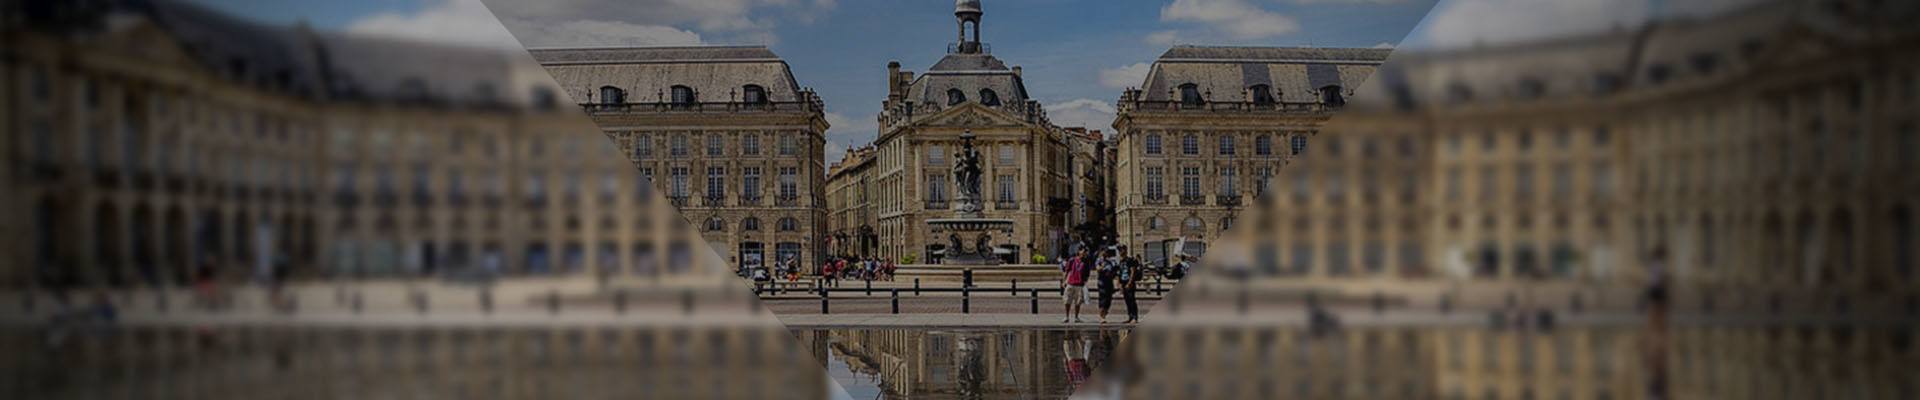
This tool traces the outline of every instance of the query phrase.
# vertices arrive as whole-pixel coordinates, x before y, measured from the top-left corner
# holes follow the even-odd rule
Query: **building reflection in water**
[[[853,329],[795,331],[817,359],[826,361],[828,372],[855,398],[921,399],[928,398],[1007,399],[1067,398],[1086,381],[1093,371],[1115,362],[1116,350],[1128,333],[1114,330],[1044,330],[956,331],[909,329]]]
[[[0,366],[0,398],[166,398],[199,399],[234,398],[325,399],[348,398],[513,398],[568,399],[617,398],[810,399],[825,398],[830,384],[785,333],[776,326],[547,326],[468,326],[319,324],[260,326],[231,325],[214,328],[183,325],[126,326],[59,335],[15,326],[0,330],[0,348],[10,349]]]

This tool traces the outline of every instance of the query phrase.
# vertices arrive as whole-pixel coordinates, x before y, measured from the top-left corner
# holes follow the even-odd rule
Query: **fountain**
[[[996,254],[992,236],[997,232],[1011,236],[1014,224],[1013,220],[985,218],[981,200],[981,177],[983,173],[980,155],[973,145],[975,135],[968,129],[961,134],[962,146],[956,155],[952,171],[957,187],[955,200],[952,205],[953,217],[926,220],[937,238],[943,234],[948,242],[941,260],[942,265],[999,265],[1002,259]]]

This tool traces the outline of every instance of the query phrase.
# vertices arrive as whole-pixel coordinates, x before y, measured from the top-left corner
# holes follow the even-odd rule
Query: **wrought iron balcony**
[[[689,197],[683,195],[681,196],[669,196],[668,198],[672,205],[676,207],[686,207],[689,203]]]
[[[1237,194],[1223,194],[1221,195],[1217,195],[1215,199],[1215,204],[1222,206],[1237,206],[1242,204],[1242,197]]]
[[[775,200],[775,206],[780,207],[796,207],[801,205],[799,196],[777,196]]]
[[[1180,198],[1180,204],[1186,206],[1192,206],[1205,205],[1207,199],[1202,195],[1182,195]]]
[[[762,197],[757,195],[752,195],[742,194],[739,199],[739,205],[749,207],[760,206],[762,203]]]
[[[948,202],[945,200],[925,200],[925,209],[930,210],[943,210],[949,208]]]
[[[1015,210],[1019,209],[1019,205],[1017,201],[1005,200],[1000,200],[995,202],[995,209],[1002,210]]]
[[[1168,203],[1168,197],[1165,193],[1151,194],[1152,193],[1142,196],[1143,203],[1149,205],[1164,205]]]
[[[707,196],[703,198],[702,205],[708,207],[718,207],[725,206],[726,198],[725,196]]]

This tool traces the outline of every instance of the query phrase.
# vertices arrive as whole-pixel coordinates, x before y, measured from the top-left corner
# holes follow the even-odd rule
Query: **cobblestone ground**
[[[1029,314],[1033,308],[1029,297],[976,296],[971,301],[970,312],[977,314]],[[899,302],[902,314],[962,313],[962,300],[956,297],[929,297],[917,298],[902,297]],[[829,310],[830,314],[891,314],[891,302],[889,298],[877,296],[873,298],[835,298],[830,301]],[[786,315],[821,313],[820,302],[817,298],[804,300],[792,299],[764,299],[763,304],[774,313]],[[1057,298],[1042,297],[1039,301],[1039,314],[1058,314],[1062,312],[1062,302]],[[1125,309],[1123,303],[1115,298],[1109,318],[1116,316],[1124,320]],[[1097,305],[1089,303],[1082,312],[1083,317],[1097,315]],[[1156,302],[1142,299],[1138,303],[1143,313]]]

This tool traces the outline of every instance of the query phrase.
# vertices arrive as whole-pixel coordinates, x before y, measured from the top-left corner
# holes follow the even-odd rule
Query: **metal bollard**
[[[866,296],[872,296],[872,280],[864,280],[865,288],[864,288]]]
[[[921,289],[920,278],[914,278],[914,295],[918,297],[921,293]]]
[[[973,286],[973,271],[971,268],[963,269],[963,288]]]
[[[480,306],[483,313],[491,313],[493,309],[493,302],[492,293],[490,288],[483,288],[478,292]]]
[[[962,289],[963,298],[962,299],[962,314],[970,314],[970,288],[963,286]]]
[[[1243,281],[1236,296],[1236,307],[1239,314],[1244,315],[1248,314],[1250,309],[1249,288]]]
[[[891,314],[900,314],[899,289],[891,289]]]
[[[361,293],[357,291],[352,293],[350,300],[350,305],[353,313],[357,314],[361,313],[364,307],[364,301]]]
[[[1038,289],[1030,289],[1030,314],[1039,314],[1039,308]]]
[[[821,314],[830,314],[829,303],[829,299],[828,292],[823,288],[820,292],[820,304]]]
[[[412,301],[417,313],[424,314],[428,312],[430,307],[429,300],[424,292],[419,290],[416,290],[411,293]]]
[[[1382,292],[1374,291],[1372,297],[1372,307],[1375,314],[1383,314],[1387,306],[1386,296]]]
[[[1011,279],[1011,287],[1008,293],[1012,296],[1017,297],[1018,283],[1018,279]]]
[[[550,290],[547,297],[547,301],[550,314],[559,314],[562,306],[559,292],[556,290]]]

